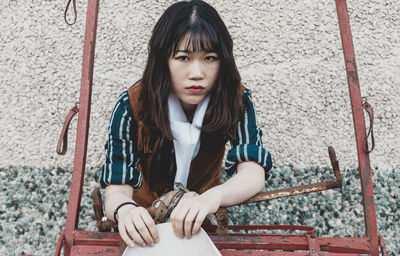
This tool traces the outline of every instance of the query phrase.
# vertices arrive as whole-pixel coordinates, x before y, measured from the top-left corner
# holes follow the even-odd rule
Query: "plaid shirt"
[[[129,184],[136,188],[141,187],[142,177],[142,173],[137,169],[142,157],[142,153],[137,150],[134,131],[136,132],[137,128],[133,115],[130,104],[127,90],[120,95],[112,113],[108,130],[108,139],[105,145],[106,157],[106,161],[101,170],[100,185],[104,187],[110,184]],[[237,130],[238,135],[236,139],[230,142],[231,148],[228,152],[225,161],[224,169],[230,176],[236,173],[236,168],[238,163],[246,161],[254,161],[260,164],[265,170],[266,178],[272,166],[271,156],[269,152],[264,149],[262,143],[262,131],[258,128],[256,120],[254,105],[251,99],[251,93],[247,88],[244,93],[248,102],[244,116],[243,121],[239,122]],[[169,169],[169,175],[174,175],[176,171],[175,155],[173,142],[161,136],[159,147],[153,159],[158,166]]]

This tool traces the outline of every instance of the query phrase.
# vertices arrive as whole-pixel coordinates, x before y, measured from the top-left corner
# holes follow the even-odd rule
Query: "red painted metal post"
[[[68,206],[66,223],[65,238],[64,255],[70,255],[72,244],[73,246],[73,232],[77,229],[81,199],[83,184],[85,167],[87,152],[87,147],[89,127],[93,74],[96,36],[99,4],[99,0],[89,0],[87,9],[84,47],[83,56],[80,95],[80,108],[78,118],[77,134],[74,159],[74,164]]]
[[[365,140],[366,136],[364,116],[363,114],[362,101],[356,64],[349,19],[347,11],[346,0],[335,0],[336,4],[341,36],[346,68],[348,84],[350,93],[351,102],[355,133],[358,156],[360,177],[361,183],[364,211],[366,237],[368,237],[370,244],[371,255],[379,255],[378,234],[376,219],[376,214],[374,202],[372,175],[369,159],[369,155],[365,150]]]

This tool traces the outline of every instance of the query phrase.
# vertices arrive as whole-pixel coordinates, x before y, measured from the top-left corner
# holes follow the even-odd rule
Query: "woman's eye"
[[[206,58],[205,56],[205,61],[213,61],[219,59],[215,56],[207,56]]]
[[[178,56],[177,58],[178,60],[187,61],[189,60],[188,56]]]

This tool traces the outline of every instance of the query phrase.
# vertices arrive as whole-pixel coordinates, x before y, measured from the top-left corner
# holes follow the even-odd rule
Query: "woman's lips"
[[[188,89],[190,92],[195,93],[201,93],[205,88],[202,86],[195,85],[185,88]]]

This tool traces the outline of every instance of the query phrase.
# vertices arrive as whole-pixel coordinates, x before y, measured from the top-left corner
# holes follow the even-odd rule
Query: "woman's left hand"
[[[216,212],[220,206],[221,202],[221,197],[216,189],[211,189],[198,196],[195,196],[191,198],[183,198],[178,204],[172,212],[170,216],[171,222],[175,235],[180,238],[189,238],[200,230],[201,225],[208,214]]]

